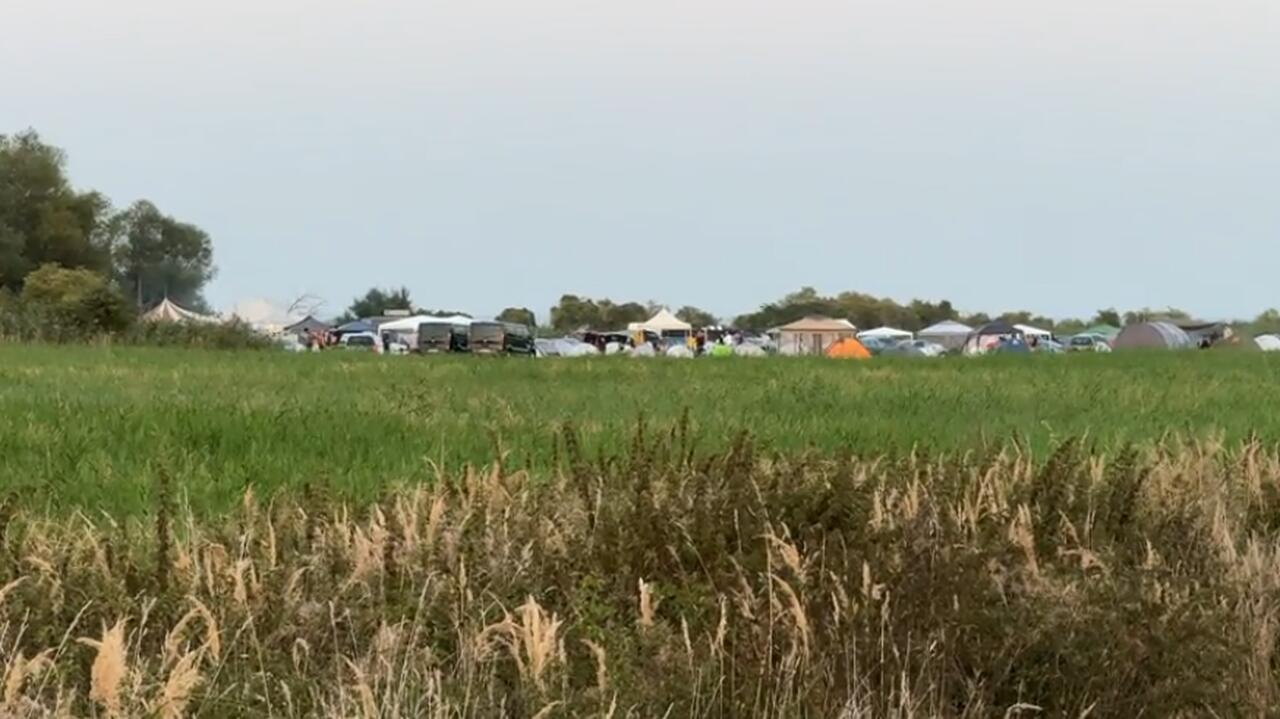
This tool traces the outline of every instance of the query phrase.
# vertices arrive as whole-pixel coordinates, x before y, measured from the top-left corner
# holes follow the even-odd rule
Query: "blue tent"
[[[375,332],[377,328],[374,324],[366,320],[360,319],[342,325],[336,328],[335,332],[343,334],[366,332]]]

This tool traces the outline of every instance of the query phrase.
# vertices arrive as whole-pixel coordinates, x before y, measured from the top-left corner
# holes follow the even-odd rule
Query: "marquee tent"
[[[864,345],[855,338],[850,337],[840,340],[828,347],[825,353],[828,357],[839,359],[869,359],[871,354]]]
[[[692,325],[679,319],[667,309],[664,308],[644,322],[630,323],[627,329],[632,332],[645,331],[653,332],[660,335],[671,334],[687,334],[693,331]]]
[[[1113,342],[1113,347],[1118,350],[1123,349],[1153,348],[1164,349],[1184,349],[1193,347],[1195,343],[1187,333],[1177,326],[1167,322],[1148,322],[1128,325],[1119,333]]]
[[[468,326],[473,322],[472,318],[461,315],[456,315],[441,317],[429,315],[415,315],[396,319],[378,325],[378,332],[411,333],[416,333],[420,325],[424,323],[443,323]]]
[[[783,326],[773,331],[778,335],[777,345],[780,353],[787,355],[822,355],[832,345],[845,338],[854,338],[857,331],[855,326],[846,320],[841,320],[822,317],[806,317]]]
[[[970,326],[951,320],[946,320],[925,328],[916,334],[918,338],[939,344],[949,350],[960,349],[974,329]]]
[[[856,337],[860,340],[871,338],[881,338],[891,340],[897,340],[912,339],[914,335],[910,332],[885,326],[857,333]]]
[[[142,315],[141,320],[149,322],[180,322],[215,323],[219,321],[217,317],[201,314],[182,307],[165,298],[162,302]]]

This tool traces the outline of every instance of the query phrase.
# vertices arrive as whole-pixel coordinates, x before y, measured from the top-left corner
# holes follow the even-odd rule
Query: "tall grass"
[[[1099,454],[1085,441],[1063,439],[1047,455],[1015,447],[950,456],[910,452],[889,460],[767,454],[742,435],[714,451],[700,451],[686,422],[656,432],[637,427],[618,456],[587,453],[578,431],[561,432],[555,464],[538,478],[500,462],[458,472],[441,469],[432,483],[384,490],[376,500],[357,508],[315,482],[267,501],[246,492],[234,512],[214,518],[193,515],[160,477],[153,519],[47,515],[10,504],[0,514],[0,636],[4,715],[371,717],[700,717],[1271,716],[1280,711],[1276,643],[1280,590],[1280,454],[1258,442],[1176,441]]]
[[[1265,439],[1280,437],[1280,362],[1262,355],[1212,353],[846,362],[815,360],[651,361],[619,359],[507,362],[462,358],[381,358],[362,353],[305,354],[0,345],[0,486],[21,488],[23,504],[63,512],[75,507],[124,515],[148,510],[157,474],[166,471],[197,513],[215,513],[233,506],[248,486],[264,497],[308,483],[359,501],[372,501],[387,484],[432,482],[436,465],[455,470],[465,464],[484,464],[500,453],[506,466],[542,474],[556,462],[556,431],[567,419],[576,423],[585,454],[617,455],[627,448],[630,427],[640,418],[657,427],[688,413],[690,429],[705,449],[725,450],[737,430],[749,427],[765,453],[869,456],[953,453],[997,447],[1013,441],[1042,452],[1067,435],[1085,437],[1105,448],[1155,441],[1168,433],[1239,441],[1256,432]]]

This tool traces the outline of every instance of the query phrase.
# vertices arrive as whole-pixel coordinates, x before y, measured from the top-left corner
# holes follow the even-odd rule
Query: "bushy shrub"
[[[235,319],[222,323],[170,322],[138,322],[117,338],[127,344],[169,347],[193,347],[211,349],[266,349],[274,346],[271,340],[255,331],[246,323]]]
[[[20,338],[58,341],[79,340],[123,331],[134,322],[134,314],[128,303],[108,282],[104,276],[87,269],[69,269],[53,264],[46,264],[28,275],[20,298],[9,297],[0,310],[7,319],[0,321],[5,334]]]

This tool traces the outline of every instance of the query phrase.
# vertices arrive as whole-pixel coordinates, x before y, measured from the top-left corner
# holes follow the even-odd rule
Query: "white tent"
[[[149,322],[182,322],[215,323],[220,321],[218,317],[201,314],[184,308],[165,298],[162,302],[142,315],[141,320]]]
[[[688,333],[692,331],[692,325],[679,319],[668,310],[664,308],[644,322],[628,324],[628,330],[633,332],[642,330],[656,333],[660,335],[667,333]]]
[[[893,340],[906,339],[912,339],[914,335],[910,332],[885,326],[884,326],[858,333],[856,337],[860,340],[870,338],[881,338]]]
[[[1035,337],[1043,339],[1052,339],[1052,332],[1034,327],[1029,325],[1019,324],[1015,324],[1014,327],[1023,333],[1024,336],[1028,338]]]
[[[938,344],[950,350],[957,349],[963,346],[969,336],[973,331],[973,327],[951,320],[946,320],[925,328],[917,333],[917,338]]]
[[[1260,349],[1267,352],[1280,351],[1280,336],[1272,334],[1265,334],[1256,337],[1254,341]]]
[[[378,326],[378,332],[411,333],[417,333],[420,325],[424,323],[444,323],[468,326],[473,322],[472,318],[461,315],[440,317],[428,315],[416,315],[388,321]]]

